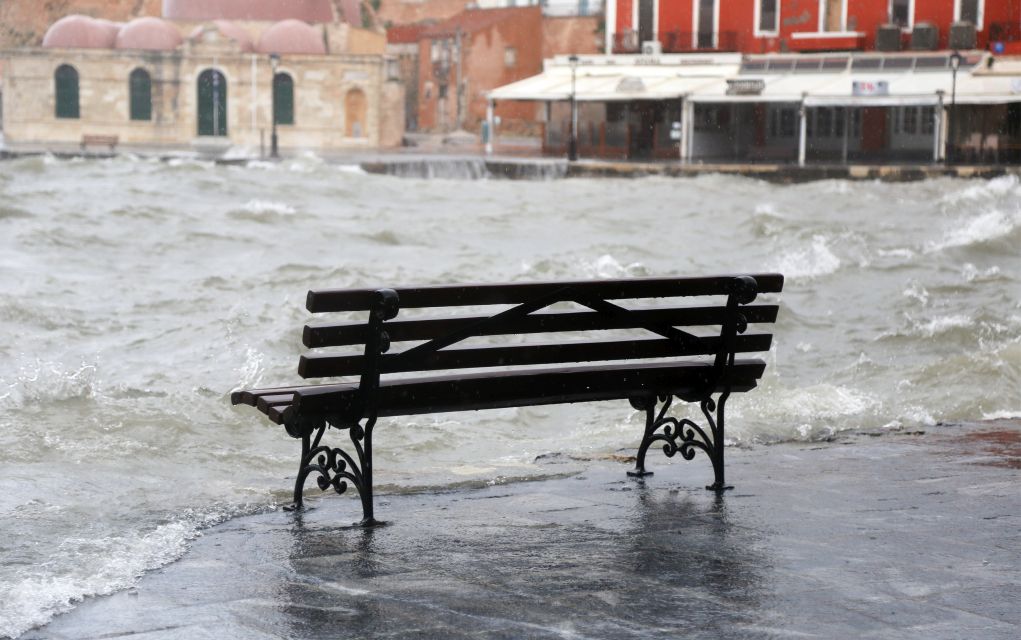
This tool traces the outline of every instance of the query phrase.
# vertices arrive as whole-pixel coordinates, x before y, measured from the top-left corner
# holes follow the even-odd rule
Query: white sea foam
[[[236,369],[239,381],[239,383],[235,389],[245,389],[258,387],[261,382],[265,368],[264,362],[265,358],[264,354],[260,351],[252,347],[248,347],[245,351],[245,359],[242,365]]]
[[[339,172],[343,173],[347,173],[359,175],[369,175],[360,165],[356,164],[349,164],[347,165],[339,165],[337,168]]]
[[[915,258],[916,252],[908,248],[896,248],[887,250],[880,249],[876,252],[880,257],[897,259],[904,261],[909,261]]]
[[[216,166],[215,162],[208,160],[204,160],[193,157],[176,157],[168,160],[167,163],[170,167],[181,168],[194,168],[206,170],[214,168]]]
[[[1016,190],[1021,190],[1018,177],[1013,175],[1005,175],[985,181],[975,181],[968,183],[967,187],[959,191],[952,192],[942,197],[942,202],[949,204],[956,204],[966,200],[977,200],[992,197],[1001,197],[1007,195]]]
[[[190,514],[185,519],[161,525],[149,532],[91,539],[67,539],[54,551],[52,560],[40,566],[25,569],[11,582],[0,584],[0,637],[15,637],[34,627],[44,624],[54,616],[69,610],[85,597],[108,594],[130,587],[144,572],[164,566],[182,556],[191,540],[200,535],[200,530],[229,518],[256,510],[249,507],[217,510],[204,514]],[[59,566],[66,571],[61,575],[50,573],[50,565]]]
[[[999,210],[991,210],[969,219],[960,221],[944,233],[943,238],[937,241],[932,241],[926,244],[925,251],[930,253],[951,248],[962,247],[985,243],[1005,236],[1013,232],[1021,223],[1021,207],[1017,211],[1010,213]]]
[[[242,145],[236,145],[229,148],[222,156],[223,159],[230,160],[239,160],[257,158],[258,154],[250,147]]]
[[[997,279],[1001,274],[1001,269],[997,266],[993,266],[986,269],[981,269],[970,263],[966,263],[961,270],[963,278],[969,282],[983,282]]]
[[[633,277],[642,273],[643,267],[641,263],[636,262],[625,265],[621,264],[617,259],[608,254],[600,255],[593,263],[585,263],[584,270],[587,277],[594,277],[608,279],[614,278]]]
[[[814,278],[834,273],[840,268],[841,261],[831,250],[828,241],[824,235],[814,235],[810,246],[786,252],[771,268],[782,273],[791,278]]]
[[[1021,409],[1016,410],[1002,410],[985,413],[982,414],[982,420],[1010,420],[1021,419]]]
[[[923,322],[919,322],[914,325],[914,333],[930,338],[946,333],[955,329],[972,327],[974,324],[974,319],[968,315],[962,314],[957,314],[953,315],[935,317]]]
[[[924,306],[928,304],[929,298],[929,292],[921,285],[915,281],[911,281],[902,293],[903,296],[912,299],[916,300]]]
[[[296,209],[292,206],[281,202],[254,199],[246,202],[243,208],[246,212],[253,214],[264,214],[268,213],[280,215],[292,215],[296,213]]]
[[[94,394],[96,383],[96,365],[83,362],[73,367],[68,367],[59,362],[44,362],[38,361],[23,364],[11,379],[0,379],[0,408],[19,408],[28,404],[37,405],[61,400],[90,397]]]
[[[741,404],[754,414],[757,421],[768,426],[753,434],[731,433],[740,440],[753,439],[779,440],[798,439],[813,440],[829,436],[838,431],[858,428],[881,409],[883,403],[877,396],[858,390],[828,383],[822,383],[798,388],[763,388],[760,399],[743,398]],[[733,423],[741,430],[742,421],[738,420]]]

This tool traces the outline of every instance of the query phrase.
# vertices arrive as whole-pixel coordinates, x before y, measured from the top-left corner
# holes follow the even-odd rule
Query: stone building
[[[399,145],[404,125],[402,86],[394,79],[396,71],[385,55],[385,35],[361,28],[357,3],[308,0],[289,2],[238,0],[164,0],[162,17],[140,17],[123,24],[79,15],[65,16],[50,27],[40,46],[13,49],[4,53],[3,93],[4,143],[9,147],[60,149],[90,144],[144,148],[191,149],[220,154],[230,149],[255,150],[269,146],[275,115],[280,149],[339,150]]]

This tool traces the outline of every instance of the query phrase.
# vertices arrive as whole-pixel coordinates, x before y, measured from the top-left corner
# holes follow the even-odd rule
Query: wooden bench
[[[332,320],[305,325],[302,342],[314,351],[301,356],[297,370],[302,378],[358,377],[352,380],[320,384],[235,391],[231,403],[253,405],[302,443],[292,508],[301,508],[305,479],[315,473],[319,489],[344,493],[350,483],[358,490],[363,510],[362,524],[374,524],[372,492],[372,432],[379,417],[550,404],[624,399],[647,416],[633,475],[646,475],[645,458],[650,445],[660,442],[667,457],[679,453],[688,461],[701,449],[711,459],[715,477],[708,489],[726,490],[724,471],[724,409],[729,394],[754,389],[766,366],[759,358],[736,358],[736,354],[769,351],[772,334],[746,331],[749,324],[774,323],[778,310],[777,304],[752,304],[759,293],[777,293],[783,288],[782,274],[733,276],[426,286],[389,289],[312,290],[305,305],[311,313],[368,312],[367,320]],[[667,415],[674,397],[699,405],[705,424]],[[351,444],[344,450],[321,442],[328,426],[346,432]],[[420,315],[396,320],[400,308],[428,309],[436,315]],[[336,352],[332,347],[356,347],[360,352]],[[488,336],[504,336],[499,343],[486,342]],[[682,304],[678,299],[697,299],[695,304]],[[496,312],[478,312],[498,305]]]
[[[83,134],[81,139],[80,148],[83,152],[88,146],[107,146],[112,153],[119,141],[119,137],[115,135],[89,134]]]

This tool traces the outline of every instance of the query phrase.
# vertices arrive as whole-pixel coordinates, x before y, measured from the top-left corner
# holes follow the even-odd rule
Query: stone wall
[[[555,17],[545,16],[543,22],[543,54],[545,58],[561,55],[577,54],[584,55],[601,53],[603,48],[603,34],[600,28],[602,16],[583,16]]]

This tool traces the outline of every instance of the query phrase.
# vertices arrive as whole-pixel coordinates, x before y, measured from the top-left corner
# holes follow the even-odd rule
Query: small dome
[[[142,17],[131,21],[121,28],[116,40],[116,49],[130,49],[168,51],[176,49],[182,42],[181,34],[174,26],[159,18],[151,17]]]
[[[49,27],[43,39],[42,47],[51,48],[113,48],[120,27],[118,24],[103,20],[96,20],[87,16],[74,14],[62,18]]]
[[[299,19],[311,23],[330,23],[335,21],[332,0],[163,0],[163,18],[186,21],[203,21],[220,19],[250,21],[278,21],[288,19]]]
[[[234,40],[238,45],[242,52],[254,52],[255,48],[251,37],[246,29],[235,23],[225,20],[217,20],[213,22],[211,27],[208,25],[201,25],[195,28],[190,35],[189,38],[193,40],[199,39],[208,29],[214,29],[220,33],[224,37]]]
[[[267,29],[262,35],[259,41],[258,52],[269,54],[273,53],[282,54],[306,54],[325,55],[326,51],[321,33],[315,28],[304,22],[292,19],[278,22]]]

